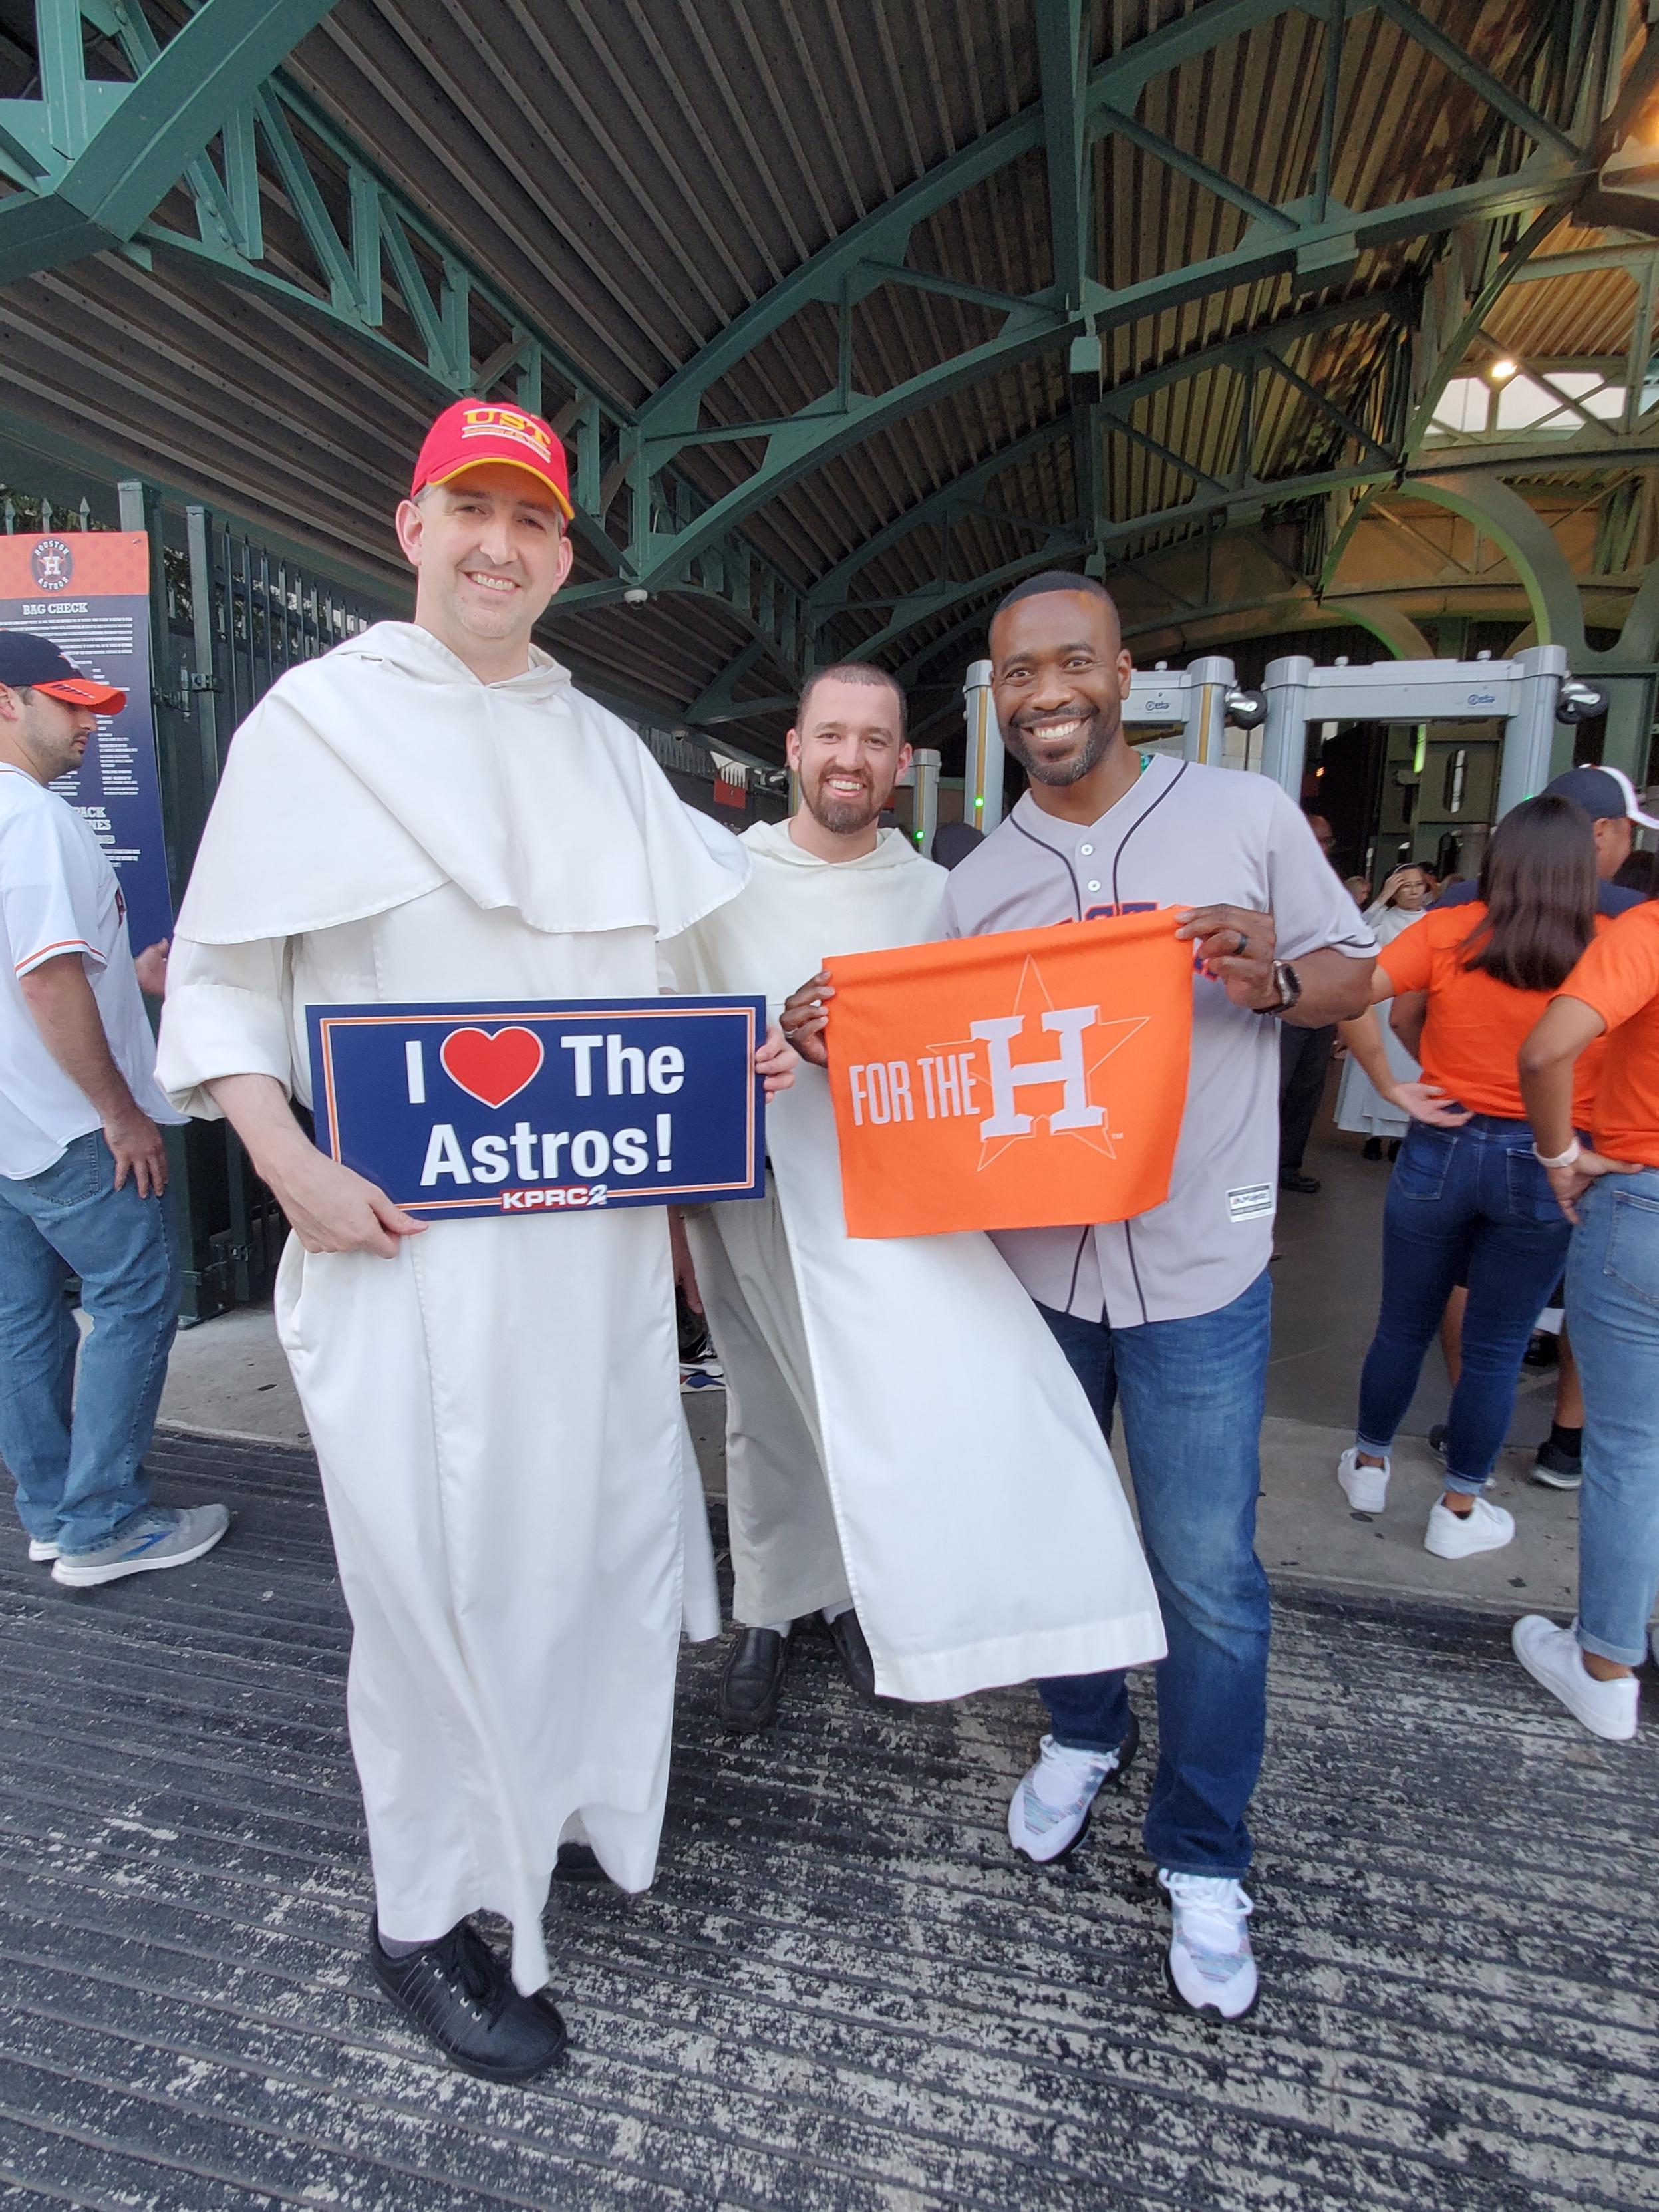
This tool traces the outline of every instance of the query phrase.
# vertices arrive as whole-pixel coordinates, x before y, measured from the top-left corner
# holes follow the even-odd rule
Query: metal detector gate
[[[1574,723],[1605,712],[1606,698],[1597,687],[1571,677],[1565,647],[1541,644],[1502,661],[1400,660],[1362,665],[1316,665],[1308,656],[1287,656],[1268,664],[1262,692],[1240,689],[1232,661],[1222,656],[1202,656],[1184,671],[1134,670],[1122,717],[1127,726],[1180,729],[1182,757],[1213,765],[1225,764],[1227,727],[1263,729],[1260,769],[1300,803],[1310,722],[1433,723],[1498,720],[1504,723],[1496,812],[1501,817],[1550,781],[1556,722]],[[1001,820],[1005,753],[991,690],[989,660],[970,664],[964,689],[967,736],[963,817],[988,833]]]
[[[1239,688],[1233,663],[1224,656],[1204,656],[1184,670],[1134,670],[1122,718],[1127,726],[1180,731],[1182,757],[1211,765],[1226,765],[1225,732],[1230,725],[1245,732],[1260,726],[1267,710],[1261,693]],[[963,819],[988,834],[1001,821],[1006,751],[991,690],[991,662],[983,659],[969,665],[964,688],[967,743],[964,772]]]
[[[1294,799],[1301,797],[1310,723],[1357,721],[1419,724],[1498,720],[1504,723],[1496,810],[1499,818],[1550,781],[1556,723],[1574,723],[1605,711],[1606,699],[1597,687],[1571,678],[1564,647],[1552,644],[1528,647],[1510,659],[1395,661],[1357,666],[1317,666],[1307,656],[1288,656],[1268,664],[1264,685],[1267,704],[1261,767]]]

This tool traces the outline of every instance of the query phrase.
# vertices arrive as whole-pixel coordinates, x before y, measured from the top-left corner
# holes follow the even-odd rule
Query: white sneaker
[[[1358,1464],[1358,1446],[1346,1449],[1339,1461],[1336,1472],[1338,1481],[1354,1511],[1378,1514],[1384,1510],[1392,1463],[1388,1458],[1381,1467]]]
[[[1552,1693],[1592,1733],[1609,1741],[1626,1741],[1637,1735],[1639,1689],[1634,1675],[1603,1681],[1589,1674],[1576,1634],[1571,1627],[1559,1627],[1543,1616],[1528,1615],[1516,1621],[1510,1634],[1516,1656],[1531,1677]]]
[[[1260,1989],[1247,1924],[1254,1904],[1234,1878],[1185,1875],[1159,1869],[1157,1879],[1170,1896],[1173,1923],[1167,1966],[1170,1985],[1186,2004],[1198,2013],[1231,2021],[1244,2016],[1255,2004]]]
[[[1041,1864],[1053,1861],[1072,1849],[1087,1830],[1093,1801],[1107,1778],[1127,1771],[1139,1740],[1139,1726],[1133,1717],[1122,1742],[1111,1753],[1103,1754],[1058,1746],[1049,1734],[1041,1739],[1039,1760],[1026,1773],[1012,1795],[1008,1814],[1008,1832],[1012,1845]]]
[[[1449,1559],[1459,1559],[1508,1546],[1515,1534],[1514,1517],[1505,1510],[1494,1506],[1478,1495],[1468,1516],[1458,1516],[1439,1501],[1431,1507],[1424,1540],[1425,1548],[1433,1555]]]
[[[137,1573],[179,1566],[194,1561],[213,1547],[227,1532],[230,1517],[226,1507],[216,1504],[185,1509],[150,1508],[113,1539],[86,1553],[60,1554],[52,1567],[53,1581],[74,1588],[98,1585]]]
[[[54,1561],[59,1555],[59,1547],[56,1542],[49,1540],[30,1539],[27,1555],[32,1563]]]

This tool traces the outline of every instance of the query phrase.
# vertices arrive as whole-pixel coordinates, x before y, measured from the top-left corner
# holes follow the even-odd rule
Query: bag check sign
[[[686,996],[640,1000],[422,1005],[313,1005],[308,1014],[318,1146],[376,1183],[403,1209],[425,1218],[579,1211],[757,1197],[763,1193],[763,1086],[752,1073],[753,1053],[764,1031],[764,1003],[756,999]]]
[[[1176,913],[1167,910],[833,959],[828,1037],[848,1233],[870,1237],[1097,1223],[1146,1212],[1165,1198],[1186,1096],[1193,1000],[1192,951],[1175,936]]]

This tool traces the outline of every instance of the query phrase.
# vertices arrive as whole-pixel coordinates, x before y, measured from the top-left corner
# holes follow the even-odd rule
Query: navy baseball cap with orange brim
[[[567,522],[574,515],[569,491],[568,459],[562,442],[544,419],[511,405],[468,398],[451,404],[432,424],[416,460],[410,495],[412,499],[429,485],[449,483],[471,469],[488,465],[504,465],[523,471],[551,492]]]
[[[50,641],[32,632],[0,632],[0,684],[12,689],[28,688],[103,714],[118,714],[126,705],[126,691],[86,676]]]

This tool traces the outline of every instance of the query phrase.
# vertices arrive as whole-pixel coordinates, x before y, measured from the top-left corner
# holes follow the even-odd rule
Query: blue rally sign
[[[398,1206],[419,1217],[448,1218],[756,1198],[763,1194],[763,1084],[752,1072],[753,1054],[766,1032],[763,1000],[699,996],[479,1005],[321,1005],[308,1010],[313,1092],[319,1147],[379,1185]]]

